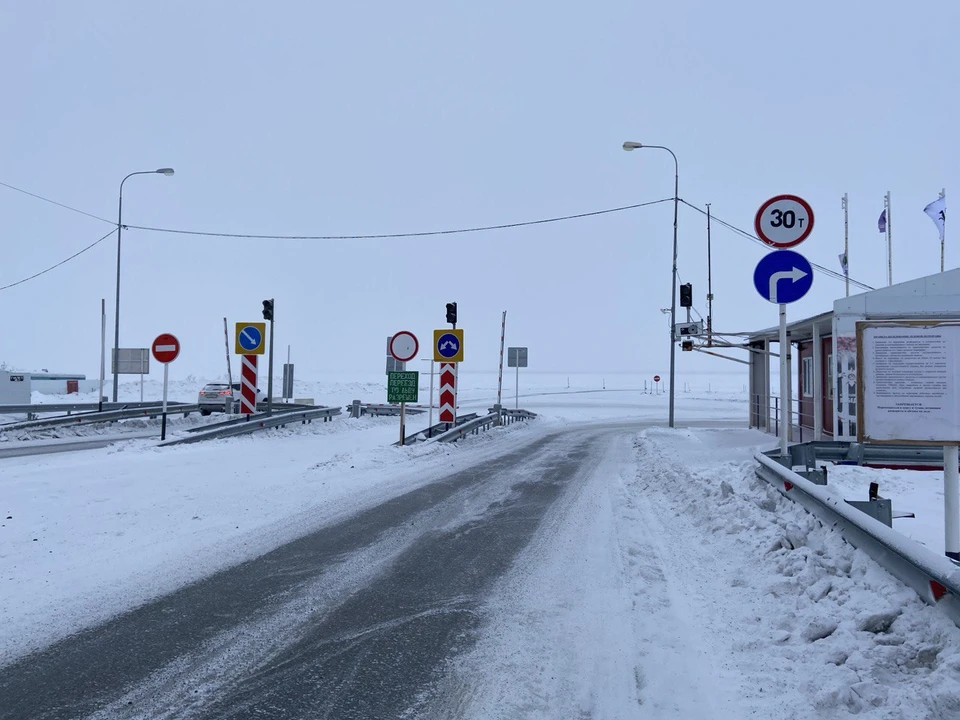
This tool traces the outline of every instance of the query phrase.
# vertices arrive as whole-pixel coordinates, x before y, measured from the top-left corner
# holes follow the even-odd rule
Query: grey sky
[[[825,2],[521,3],[493,0],[485,3],[9,3],[0,26],[6,100],[1,122],[0,180],[114,220],[119,182],[129,172],[172,165],[177,175],[132,177],[124,189],[124,223],[240,233],[357,234],[433,230],[536,219],[671,197],[673,166],[668,154],[653,150],[623,153],[623,140],[668,145],[680,158],[680,196],[747,230],[761,201],[783,192],[803,195],[817,212],[815,234],[797,250],[835,270],[843,232],[840,196],[851,195],[851,276],[877,287],[886,283],[885,246],[876,226],[886,190],[892,191],[895,281],[939,271],[937,229],[921,210],[944,187],[957,191],[957,99],[960,69],[955,43],[960,7],[956,2]],[[496,368],[501,310],[508,309],[508,343],[531,347],[531,370],[666,371],[669,295],[672,206],[665,205],[533,228],[415,240],[313,241],[229,240],[125,231],[120,345],[145,347],[158,332],[175,332],[185,348],[171,375],[217,375],[223,368],[222,320],[258,320],[263,297],[276,296],[279,346],[293,345],[299,373],[382,370],[385,335],[408,328],[424,339],[443,322],[444,302],[458,300],[467,356],[464,371]],[[105,298],[112,329],[116,242],[115,237],[39,279],[2,292],[7,332],[0,359],[22,368],[98,372],[100,298]],[[109,226],[0,187],[0,218],[6,243],[0,286],[58,262],[110,230]],[[775,325],[776,308],[757,297],[751,271],[765,250],[718,227],[714,234],[715,328],[726,332]],[[680,207],[680,276],[694,284],[696,306],[706,315],[705,219]],[[844,283],[819,275],[809,296],[789,309],[795,318],[829,309]],[[737,369],[732,364],[683,352],[677,369]],[[947,267],[960,264],[960,229],[947,224]]]

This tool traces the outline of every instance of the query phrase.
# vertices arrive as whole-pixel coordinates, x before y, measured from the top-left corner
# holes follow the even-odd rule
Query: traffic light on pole
[[[263,316],[264,320],[273,321],[274,319],[274,302],[271,298],[270,300],[265,300],[262,302],[263,308]]]
[[[446,322],[450,323],[455,325],[457,321],[457,302],[446,303]]]
[[[681,307],[690,308],[693,304],[692,283],[680,284],[680,303]]]

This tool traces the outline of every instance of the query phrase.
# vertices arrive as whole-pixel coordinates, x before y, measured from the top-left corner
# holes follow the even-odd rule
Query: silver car
[[[198,396],[198,403],[201,415],[206,416],[214,412],[224,412],[228,398],[235,402],[239,402],[241,395],[241,382],[233,383],[231,392],[231,385],[225,383],[209,383],[200,390]],[[256,403],[260,404],[266,400],[266,395],[258,388],[256,392]]]

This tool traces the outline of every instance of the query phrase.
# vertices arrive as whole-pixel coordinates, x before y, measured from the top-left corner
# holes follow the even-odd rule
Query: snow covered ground
[[[960,630],[887,574],[753,475],[753,452],[775,446],[774,438],[734,426],[745,423],[747,403],[740,376],[721,376],[677,394],[677,423],[726,422],[726,427],[611,432],[591,476],[556,509],[489,601],[491,625],[478,644],[451,668],[449,683],[461,695],[462,717],[820,718],[859,713],[871,718],[960,718]],[[521,406],[542,414],[538,420],[479,435],[455,446],[390,447],[399,432],[396,418],[337,420],[205,444],[159,449],[151,439],[136,439],[105,449],[0,461],[0,665],[55,639],[380,501],[559,429],[594,423],[665,420],[667,395],[645,393],[636,378],[570,377],[521,375]],[[897,520],[894,527],[942,551],[942,474],[881,471],[881,493],[918,515],[917,520]],[[297,394],[327,405],[384,401],[383,378],[298,383]],[[486,408],[496,399],[496,375],[462,376],[461,412]],[[836,467],[829,480],[850,498],[865,497],[869,470]],[[172,399],[194,400],[199,380],[173,383]],[[171,421],[172,433],[202,421],[193,416]],[[121,388],[128,399],[139,399],[139,382]],[[425,415],[411,418],[409,429],[428,423]],[[142,431],[151,425],[138,421],[124,424]]]
[[[960,718],[960,631],[951,622],[754,475],[753,453],[771,446],[769,439],[751,430],[650,430],[631,441],[618,442],[571,509],[573,524],[548,528],[520,559],[521,571],[504,580],[490,606],[496,620],[490,632],[459,665],[451,683],[463,692],[463,716],[473,718],[617,717],[688,718],[825,718],[860,714],[870,718]],[[476,676],[488,680],[474,688]]]

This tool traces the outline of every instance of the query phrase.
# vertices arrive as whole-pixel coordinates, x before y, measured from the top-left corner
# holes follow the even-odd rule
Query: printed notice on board
[[[960,412],[957,389],[960,372],[960,325],[926,326],[881,326],[865,327],[862,332],[863,422],[864,439],[893,441],[904,440],[949,442],[960,440]]]

